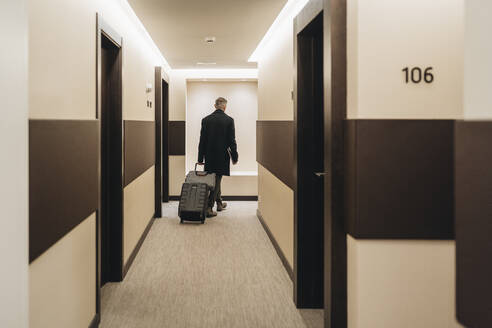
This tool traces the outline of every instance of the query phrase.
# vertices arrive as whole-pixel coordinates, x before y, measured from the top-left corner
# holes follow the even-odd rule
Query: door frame
[[[169,78],[164,75],[161,81],[162,93],[163,102],[162,103],[162,122],[163,120],[162,128],[162,144],[163,162],[162,160],[163,168],[163,187],[162,202],[169,202],[169,189],[170,191],[169,182]]]
[[[96,13],[96,118],[98,122],[99,139],[98,182],[99,195],[98,200],[98,208],[96,218],[96,316],[100,321],[101,307],[101,269],[102,265],[101,261],[102,241],[102,215],[101,211],[102,201],[102,190],[101,186],[102,180],[102,144],[103,140],[102,127],[102,59],[101,55],[102,51],[102,41],[103,37],[109,40],[119,49],[117,60],[119,80],[118,88],[115,96],[119,112],[121,115],[121,145],[121,186],[120,190],[121,194],[121,217],[117,229],[117,243],[116,248],[118,261],[111,268],[110,280],[121,281],[123,276],[123,208],[124,200],[123,196],[124,180],[124,135],[122,111],[123,87],[122,69],[123,63],[123,38],[112,28],[105,22],[99,13]]]
[[[169,168],[168,134],[169,110],[169,90],[168,85],[169,78],[160,66],[155,66],[155,77],[154,84],[155,88],[154,92],[155,100],[155,120],[156,124],[155,139],[156,137],[155,146],[155,217],[158,218],[162,217],[162,202],[169,202]]]
[[[161,82],[162,78],[162,67],[158,66],[155,69],[154,94],[155,100],[155,171],[155,211],[154,218],[162,218],[163,182],[163,162],[162,145],[163,141],[162,130],[162,86]]]
[[[325,276],[324,290],[325,298],[324,304],[325,328],[347,328],[347,235],[345,227],[345,186],[345,176],[344,172],[345,152],[344,124],[347,117],[347,0],[324,0],[324,12],[329,14],[324,16],[324,58],[325,104],[325,149],[330,150],[325,152],[325,171],[330,173],[325,180]]]
[[[298,112],[297,97],[298,87],[297,64],[297,35],[321,13],[323,17],[323,54],[324,98],[324,166],[325,170],[324,183],[324,303],[325,328],[342,328],[347,327],[347,254],[346,233],[344,225],[344,123],[347,113],[347,61],[346,57],[347,21],[347,7],[346,0],[311,0],[303,9],[294,20],[294,163],[295,186],[294,193],[294,300],[297,306],[302,305],[303,300],[299,298],[299,290],[305,282],[299,281],[297,276],[299,256],[310,256],[298,252],[303,249],[304,239],[310,236],[299,236],[299,224],[298,201],[299,201],[297,172],[298,168]]]

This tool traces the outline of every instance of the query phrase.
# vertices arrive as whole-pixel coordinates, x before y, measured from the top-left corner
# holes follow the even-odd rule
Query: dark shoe
[[[212,208],[208,208],[206,214],[207,217],[212,217],[217,216],[217,213],[212,210]]]
[[[227,207],[227,203],[225,202],[223,202],[219,203],[218,201],[217,206],[217,210],[218,212],[222,211]]]

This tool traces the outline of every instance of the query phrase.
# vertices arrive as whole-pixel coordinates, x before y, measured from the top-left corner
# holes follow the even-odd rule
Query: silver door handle
[[[328,175],[328,172],[315,172],[315,175],[319,177],[325,176]]]

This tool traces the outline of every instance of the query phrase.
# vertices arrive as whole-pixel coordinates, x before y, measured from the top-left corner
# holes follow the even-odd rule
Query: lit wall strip
[[[159,56],[163,63],[164,63],[164,67],[163,67],[165,71],[170,71],[171,67],[163,55],[144,26],[127,1],[128,0],[118,0],[121,6],[129,18],[143,35],[145,39]]]
[[[176,69],[172,72],[178,74],[186,79],[190,80],[197,79],[258,79],[258,69]]]
[[[278,30],[286,26],[291,29],[292,29],[293,20],[302,9],[308,2],[310,0],[288,0],[287,2],[260,42],[248,60],[250,62],[258,62],[260,58],[264,55],[264,50],[269,42],[274,36]]]

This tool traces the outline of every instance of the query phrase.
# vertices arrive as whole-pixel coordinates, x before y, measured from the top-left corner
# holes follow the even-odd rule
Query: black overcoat
[[[231,157],[233,162],[238,162],[238,157],[237,146],[235,138],[235,129],[234,120],[223,111],[218,109],[206,117],[202,120],[199,147],[198,162],[203,163],[205,160],[205,171],[216,174],[230,176],[230,163]]]

